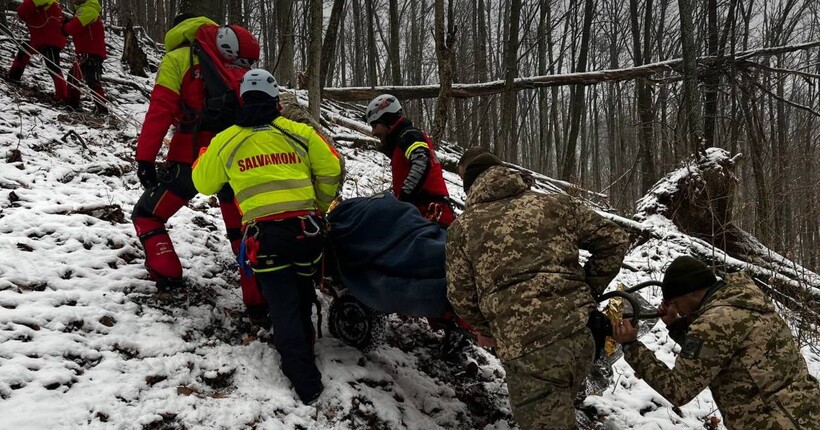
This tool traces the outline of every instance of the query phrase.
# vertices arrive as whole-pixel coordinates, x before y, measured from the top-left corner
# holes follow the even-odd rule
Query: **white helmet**
[[[216,44],[222,56],[227,60],[238,66],[246,68],[251,68],[254,62],[258,61],[259,55],[259,47],[258,42],[254,36],[245,28],[237,25],[223,26],[218,29],[216,39]]]
[[[231,60],[238,58],[239,52],[239,40],[234,30],[230,27],[226,26],[221,26],[217,32],[216,43],[221,53],[226,59]]]
[[[379,120],[385,113],[396,113],[401,114],[402,108],[396,97],[389,94],[382,94],[373,99],[368,105],[365,117],[366,122],[371,125]]]
[[[252,69],[244,74],[240,84],[240,96],[244,96],[245,93],[251,91],[261,91],[273,98],[278,98],[280,93],[277,82],[271,73],[263,69]]]

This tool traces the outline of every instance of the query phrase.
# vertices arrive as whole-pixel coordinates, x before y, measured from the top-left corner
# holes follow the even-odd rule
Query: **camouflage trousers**
[[[545,347],[504,363],[507,374],[510,402],[514,419],[522,430],[539,429],[577,429],[574,402],[580,388],[593,363],[594,343],[591,333],[587,328],[568,337],[559,340]]]

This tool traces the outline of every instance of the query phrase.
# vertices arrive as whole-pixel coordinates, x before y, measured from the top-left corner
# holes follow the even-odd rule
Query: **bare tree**
[[[321,53],[321,81],[326,83],[328,70],[333,70],[331,66],[335,61],[335,52],[338,41],[338,36],[344,10],[345,0],[334,0],[327,31],[322,45]]]
[[[243,11],[243,0],[225,0],[227,3],[227,24],[236,24],[246,26],[246,15]]]
[[[398,0],[389,0],[390,34],[389,54],[391,71],[391,79],[393,85],[401,85],[402,83],[401,67],[400,60],[400,50],[399,29],[400,25],[399,21]]]
[[[649,190],[656,180],[652,147],[654,139],[653,124],[655,115],[649,86],[643,79],[635,80],[635,89],[637,105],[640,121],[639,133],[640,139],[641,175],[642,180],[641,185],[643,191]],[[651,54],[651,29],[653,0],[646,0],[645,5],[643,40],[641,45],[641,34],[639,21],[638,0],[630,0],[630,17],[633,45],[633,53],[635,60],[635,65],[642,65],[650,62]]]
[[[505,48],[505,90],[502,96],[502,114],[499,134],[497,144],[499,154],[505,159],[515,162],[518,158],[518,147],[517,92],[513,90],[514,81],[518,74],[518,61],[519,31],[521,8],[521,0],[511,0],[507,34],[507,40]]]
[[[309,111],[312,116],[317,120],[320,118],[322,77],[321,73],[322,65],[322,41],[323,19],[323,0],[310,0],[310,41],[308,75]]]
[[[450,1],[450,8],[449,18],[445,18],[444,0],[435,0],[434,6],[435,12],[435,41],[438,64],[440,89],[436,104],[436,114],[435,121],[432,131],[432,139],[437,142],[441,140],[447,125],[449,104],[451,96],[452,80],[452,51],[451,47],[454,42],[455,34],[455,30],[452,18],[452,2]],[[445,19],[447,19],[447,30],[445,34]]]
[[[179,7],[179,13],[192,13],[198,15],[207,17],[217,22],[222,22],[225,15],[224,11],[225,11],[222,1],[218,0],[180,0]]]
[[[374,86],[378,85],[377,72],[377,50],[375,40],[375,24],[373,4],[374,0],[365,0],[367,23],[367,62],[368,82],[370,86]]]
[[[293,15],[293,0],[276,0],[276,6],[275,10],[279,42],[279,47],[278,58],[273,63],[273,71],[274,75],[279,77],[279,82],[288,87],[296,86],[296,80],[294,62],[294,39],[292,19]]]
[[[561,178],[567,180],[572,180],[577,176],[576,150],[577,140],[581,125],[581,118],[585,113],[585,90],[584,86],[575,86],[570,109],[571,113],[571,118],[570,129],[563,161],[561,173]],[[584,15],[584,20],[581,38],[581,46],[579,51],[576,72],[582,72],[586,71],[587,59],[589,49],[589,45],[591,26],[594,10],[594,4],[593,0],[585,0]]]
[[[690,150],[697,152],[701,146],[699,140],[702,134],[700,128],[700,112],[698,100],[698,74],[696,61],[697,55],[697,46],[695,42],[695,31],[693,21],[693,0],[678,0],[680,15],[681,38],[683,65],[683,96],[681,106],[681,110],[686,119],[686,139],[689,143]]]

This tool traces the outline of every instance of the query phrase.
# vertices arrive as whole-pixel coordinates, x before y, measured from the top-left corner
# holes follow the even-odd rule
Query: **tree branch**
[[[575,73],[515,78],[513,86],[514,91],[537,88],[571,85],[590,85],[605,82],[617,82],[650,77],[656,73],[671,72],[678,72],[683,60],[678,58],[629,68],[613,69]],[[359,101],[371,99],[374,94],[389,93],[403,100],[434,98],[438,97],[440,90],[439,85],[421,85],[419,86],[382,86],[373,88],[367,87],[326,88],[324,94],[329,98],[341,101]],[[697,60],[700,67],[710,69],[723,64],[740,62],[756,56],[775,55],[809,49],[820,46],[820,40],[801,44],[756,49],[737,53],[734,57],[701,57]],[[466,98],[498,94],[504,91],[505,80],[498,80],[484,83],[466,84],[452,84],[451,97]]]

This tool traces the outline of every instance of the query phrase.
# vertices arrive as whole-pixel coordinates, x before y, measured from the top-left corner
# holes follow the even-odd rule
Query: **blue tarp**
[[[354,297],[375,310],[385,313],[397,313],[410,316],[439,317],[450,307],[446,298],[445,253],[446,230],[438,225],[423,218],[414,205],[398,201],[391,193],[383,193],[370,197],[353,198],[343,202],[329,214],[328,219],[331,227],[329,238],[339,280]]]

